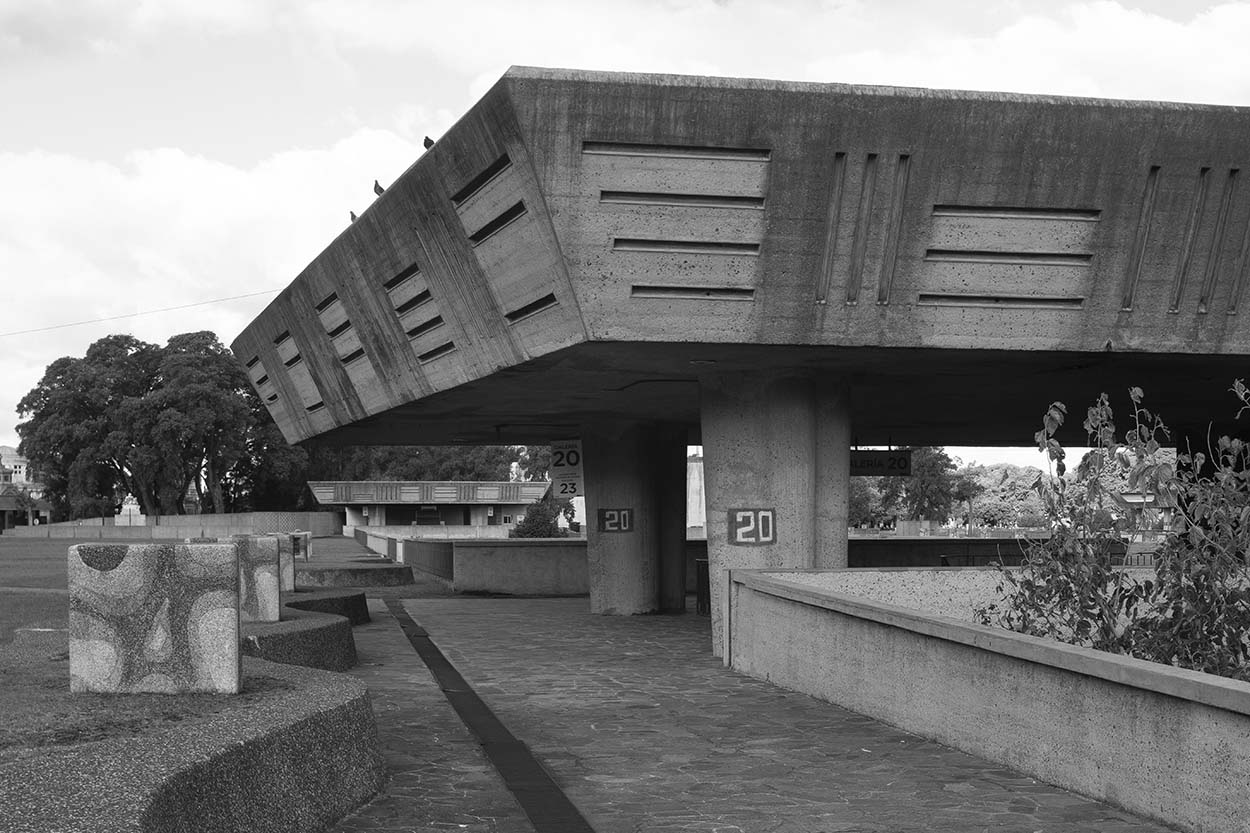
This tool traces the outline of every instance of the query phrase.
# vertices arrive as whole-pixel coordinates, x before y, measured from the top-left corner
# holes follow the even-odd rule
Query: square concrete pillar
[[[294,552],[298,539],[296,534],[284,533],[276,533],[279,546],[279,589],[283,592],[292,592],[295,586],[294,557]]]
[[[297,531],[292,534],[295,560],[300,560],[309,561],[311,558],[312,540],[312,535],[310,531]]]
[[[849,400],[844,380],[740,372],[701,379],[701,417],[703,441],[713,654],[724,656],[722,624],[726,594],[726,570],[738,568],[808,568],[846,565],[850,430]]]
[[[653,483],[653,456],[655,451],[650,442],[652,432],[634,424],[611,432],[600,425],[596,430],[585,430],[582,437],[587,529],[587,552],[591,612],[598,614],[638,614],[655,612],[658,608],[659,512],[658,496]]]
[[[77,545],[68,549],[70,691],[110,693],[239,693],[241,678],[239,646],[239,565],[236,545],[232,543],[203,544]]]
[[[277,622],[280,618],[280,560],[278,537],[271,535],[264,536],[236,535],[229,539],[238,545],[239,559],[239,607],[240,619],[245,622]]]

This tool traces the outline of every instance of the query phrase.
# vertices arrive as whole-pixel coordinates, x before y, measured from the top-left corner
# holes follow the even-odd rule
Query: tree
[[[857,527],[871,526],[877,524],[881,519],[881,496],[873,478],[867,477],[850,477],[850,483],[848,501],[848,524]]]
[[[18,414],[30,418],[18,425],[21,453],[46,474],[45,486],[73,515],[95,514],[120,501],[120,492],[135,493],[147,511],[156,512],[150,458],[132,445],[126,402],[144,397],[151,390],[159,348],[128,336],[116,335],[102,338],[90,346],[84,358],[63,357],[50,364],[39,384],[18,403]]]
[[[912,451],[912,475],[904,477],[884,477],[880,478],[881,500],[883,509],[913,520],[926,519],[944,522],[949,518],[953,501],[955,463],[941,447],[914,447]]]
[[[966,508],[965,517],[965,526],[970,528],[972,523],[972,501],[985,492],[985,486],[964,471],[955,475],[952,497],[956,503],[964,504]]]
[[[112,335],[94,342],[81,360],[67,356],[50,364],[39,384],[19,402],[21,452],[45,473],[49,496],[74,516],[113,514],[125,492],[135,495],[147,515],[178,514],[184,510],[183,499],[191,484],[217,512],[226,510],[222,482],[244,451],[251,418],[243,394],[249,386],[241,367],[210,331],[173,336],[164,349],[126,335]]]
[[[543,497],[528,508],[524,517],[509,533],[510,538],[538,538],[567,537],[567,532],[559,527],[558,518],[562,513],[569,522],[574,516],[571,501],[564,499],[556,499],[549,490]]]

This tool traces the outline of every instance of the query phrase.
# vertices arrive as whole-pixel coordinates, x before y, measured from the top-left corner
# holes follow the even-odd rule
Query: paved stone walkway
[[[586,600],[449,598],[414,598],[403,605],[510,731],[529,747],[598,833],[689,831],[713,833],[980,833],[984,832],[1119,833],[1168,829],[822,702],[736,674],[709,655],[708,619],[695,616],[600,617],[588,615]],[[533,829],[443,697],[384,605],[370,604],[376,622],[355,632],[364,667],[356,671],[374,690],[375,708],[393,775],[387,793],[336,827],[337,831],[524,831]]]

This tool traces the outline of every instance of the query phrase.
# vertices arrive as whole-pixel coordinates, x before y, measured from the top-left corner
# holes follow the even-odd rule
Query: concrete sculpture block
[[[71,691],[110,693],[239,693],[241,676],[239,645],[239,563],[236,544],[200,544],[78,545],[68,548],[69,626]]]
[[[278,533],[276,537],[279,545],[279,589],[283,592],[293,592],[295,584],[294,557],[296,545],[296,535],[287,533]]]
[[[297,531],[292,534],[295,559],[301,558],[306,561],[311,560],[312,536],[311,531]]]
[[[238,546],[239,582],[239,610],[240,620],[246,622],[277,622],[280,618],[280,559],[278,537],[273,535],[258,536],[248,535],[235,535],[229,539]]]

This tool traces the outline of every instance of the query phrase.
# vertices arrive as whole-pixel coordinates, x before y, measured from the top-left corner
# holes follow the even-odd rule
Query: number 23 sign
[[[742,509],[729,509],[728,514],[728,544],[740,546],[757,546],[775,544],[777,539],[776,512],[771,508],[746,508]]]

